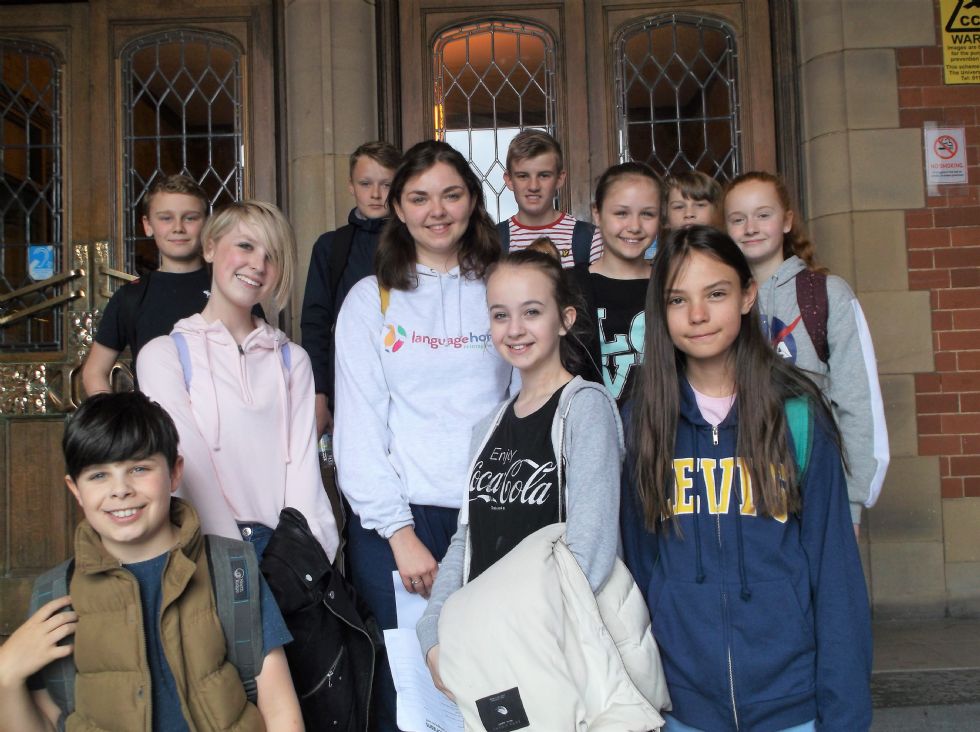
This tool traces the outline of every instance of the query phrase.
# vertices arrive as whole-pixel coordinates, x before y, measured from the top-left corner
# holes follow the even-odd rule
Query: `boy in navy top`
[[[301,316],[302,345],[310,356],[315,381],[317,433],[332,432],[332,418],[334,383],[334,326],[341,306],[347,294],[357,281],[374,273],[373,262],[381,231],[388,217],[387,197],[390,184],[401,161],[401,153],[389,143],[377,141],[362,144],[350,156],[349,190],[357,205],[350,212],[347,225],[321,235],[315,243],[311,257]]]

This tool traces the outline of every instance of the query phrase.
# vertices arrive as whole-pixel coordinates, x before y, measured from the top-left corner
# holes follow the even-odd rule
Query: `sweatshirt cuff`
[[[424,616],[418,621],[416,628],[417,635],[424,660],[430,649],[439,644],[438,635],[438,615]]]
[[[386,540],[390,539],[393,534],[399,530],[407,526],[414,526],[414,520],[410,513],[408,517],[403,519],[397,520],[391,523],[377,529],[378,534],[384,539]]]
[[[859,502],[851,502],[849,505],[852,522],[854,524],[860,524],[862,514],[863,504]]]

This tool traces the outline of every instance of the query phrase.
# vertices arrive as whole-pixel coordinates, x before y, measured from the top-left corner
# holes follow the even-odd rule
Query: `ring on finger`
[[[409,583],[413,586],[420,584],[422,582],[421,578],[412,578]]]

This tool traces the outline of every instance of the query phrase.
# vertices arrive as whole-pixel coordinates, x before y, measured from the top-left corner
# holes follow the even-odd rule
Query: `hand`
[[[394,556],[398,571],[407,592],[420,594],[423,598],[428,598],[434,581],[438,571],[438,564],[430,552],[417,537],[412,526],[407,526],[398,530],[390,537],[389,542]]]
[[[72,603],[68,595],[51,601],[40,608],[22,625],[18,628],[0,648],[0,686],[12,686],[25,683],[26,679],[53,661],[71,655],[73,648],[71,644],[57,645],[59,641],[75,633],[79,615],[72,610],[58,612]]]
[[[315,394],[315,413],[317,436],[319,437],[328,432],[332,433],[333,429],[333,418],[328,406],[326,394]]]
[[[443,683],[439,671],[439,645],[437,644],[431,648],[426,655],[426,663],[430,672],[433,682],[436,688],[443,693],[451,700],[455,702],[455,697]]]

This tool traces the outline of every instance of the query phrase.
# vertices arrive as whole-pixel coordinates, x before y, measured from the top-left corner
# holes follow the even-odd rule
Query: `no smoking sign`
[[[927,186],[968,183],[968,177],[964,128],[925,127],[924,132],[924,145]]]
[[[946,134],[942,134],[936,140],[934,144],[934,149],[937,156],[945,161],[954,158],[959,148],[957,141],[952,135]]]

